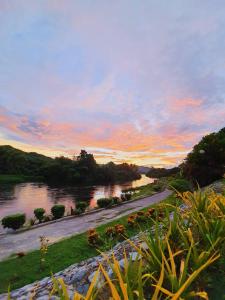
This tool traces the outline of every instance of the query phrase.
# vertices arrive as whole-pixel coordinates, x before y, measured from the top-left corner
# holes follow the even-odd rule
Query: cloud
[[[93,149],[100,162],[109,159],[116,161],[124,160],[146,164],[170,165],[179,163],[196,142],[205,134],[224,126],[224,96],[225,77],[224,73],[225,21],[224,4],[220,1],[181,1],[174,0],[167,3],[148,1],[137,2],[119,1],[107,4],[103,1],[88,2],[78,1],[33,1],[23,0],[18,4],[2,0],[0,6],[0,38],[5,41],[0,45],[0,123],[3,136],[1,143],[17,144],[21,142],[24,148],[32,147],[53,155],[60,153],[71,155],[73,151],[77,152],[81,148]]]

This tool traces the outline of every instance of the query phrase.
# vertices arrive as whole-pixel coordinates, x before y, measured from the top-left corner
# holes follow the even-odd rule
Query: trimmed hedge
[[[101,198],[97,200],[97,204],[100,208],[104,208],[109,207],[113,204],[112,199],[113,198]]]
[[[16,230],[23,226],[26,220],[26,215],[24,214],[15,214],[13,215],[9,215],[3,218],[2,221],[2,226],[5,228],[11,228],[15,230]]]
[[[44,218],[45,210],[44,208],[37,208],[35,210],[34,208],[34,213],[35,217],[39,220],[40,223]]]
[[[54,205],[51,209],[52,214],[55,219],[58,219],[63,217],[65,212],[65,206],[61,204],[58,204]]]
[[[130,194],[132,193],[122,193],[121,196],[121,200],[123,201],[127,201],[131,200],[132,195]]]
[[[76,204],[76,208],[75,213],[78,214],[84,213],[86,209],[87,205],[87,203],[82,201],[81,202],[77,202]]]
[[[120,200],[120,198],[115,196],[116,197],[111,197],[112,204],[115,205],[119,204]]]

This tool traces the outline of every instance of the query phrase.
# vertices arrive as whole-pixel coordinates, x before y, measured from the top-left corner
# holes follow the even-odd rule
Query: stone
[[[125,261],[126,260],[122,259],[119,261],[119,264],[120,268],[124,269]]]
[[[86,275],[88,270],[86,269],[83,269],[79,270],[73,274],[71,278],[65,283],[69,284],[73,284],[82,280],[85,275]]]
[[[136,259],[140,260],[141,258],[140,254],[139,254],[136,252],[131,252],[130,255],[130,259],[133,261],[138,260]]]
[[[77,292],[85,296],[88,290],[89,286],[89,284],[85,284],[81,286],[79,286],[76,290]]]

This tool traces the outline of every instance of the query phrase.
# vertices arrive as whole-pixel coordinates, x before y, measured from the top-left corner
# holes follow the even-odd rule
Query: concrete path
[[[120,206],[118,206],[87,215],[74,218],[58,222],[37,228],[15,234],[15,233],[0,236],[0,259],[2,260],[10,255],[21,251],[26,252],[31,250],[38,249],[40,245],[39,241],[39,237],[42,235],[46,236],[50,241],[51,244],[58,241],[63,238],[87,231],[87,230],[109,222],[118,218],[124,216],[153,204],[159,202],[171,194],[173,192],[166,190],[162,192],[136,201],[132,201]]]

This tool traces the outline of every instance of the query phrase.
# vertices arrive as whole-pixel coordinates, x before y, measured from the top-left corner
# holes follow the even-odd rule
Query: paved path
[[[44,226],[15,234],[15,233],[0,236],[0,259],[3,259],[14,253],[22,251],[26,252],[31,250],[38,249],[40,245],[39,241],[39,237],[43,235],[49,238],[50,242],[53,243],[60,240],[60,239],[84,232],[91,228],[107,223],[120,217],[141,209],[155,203],[159,202],[171,194],[173,192],[166,190],[162,192],[136,201],[132,201],[120,206],[113,207],[113,208],[100,211],[91,214],[70,219],[54,223]]]

